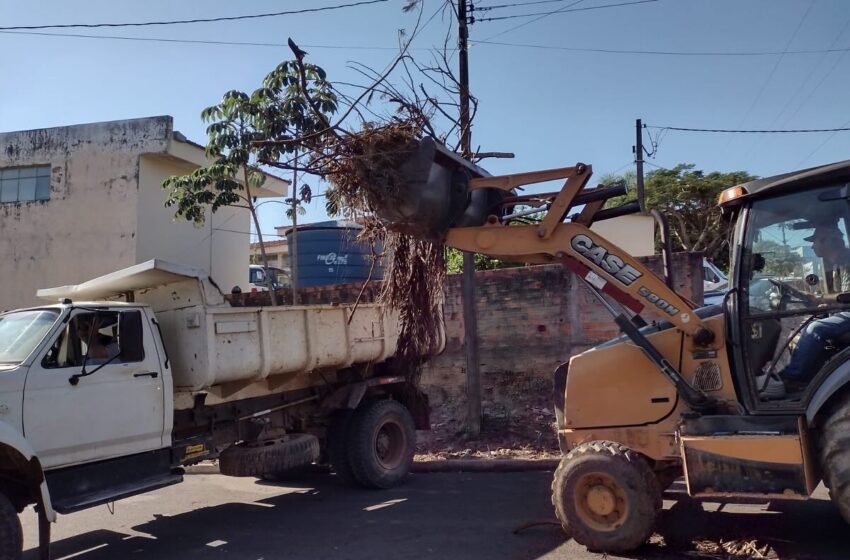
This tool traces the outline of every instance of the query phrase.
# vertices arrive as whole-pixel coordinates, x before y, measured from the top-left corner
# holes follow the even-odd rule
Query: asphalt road
[[[559,526],[539,524],[514,535],[514,529],[527,522],[552,518],[549,491],[551,472],[476,474],[419,474],[397,489],[375,492],[342,487],[332,476],[315,474],[285,485],[213,475],[187,475],[183,484],[115,503],[114,515],[104,506],[66,516],[53,526],[53,557],[88,560],[115,559],[299,559],[435,558],[444,559],[561,559],[580,560],[604,558],[565,538]],[[668,492],[658,534],[651,543],[626,558],[676,559],[697,557],[694,539],[757,540],[759,545],[769,544],[781,559],[850,559],[850,531],[821,489],[811,501],[753,505],[702,503]],[[24,513],[25,559],[36,559],[37,529],[35,514],[30,510]]]

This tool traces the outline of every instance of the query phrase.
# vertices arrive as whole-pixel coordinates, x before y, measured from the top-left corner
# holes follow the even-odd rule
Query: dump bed
[[[299,386],[312,385],[311,379],[303,379],[304,373],[317,372],[315,381],[321,381],[320,370],[333,370],[357,364],[382,362],[395,353],[398,337],[398,316],[376,304],[257,307],[231,307],[203,271],[158,260],[152,260],[78,285],[39,290],[38,295],[46,299],[69,298],[77,300],[107,299],[122,296],[150,305],[155,314],[170,361],[176,390],[194,391],[232,382],[250,383],[277,376],[281,387],[288,377],[300,377]]]

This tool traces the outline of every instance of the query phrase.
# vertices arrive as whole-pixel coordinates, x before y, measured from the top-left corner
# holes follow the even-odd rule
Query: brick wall
[[[538,266],[477,272],[476,277],[480,366],[483,386],[488,376],[502,377],[506,374],[518,374],[549,378],[556,367],[571,355],[618,335],[619,331],[609,314],[579,280],[570,272],[557,265]],[[459,274],[447,278],[445,310],[447,341],[445,353],[431,360],[423,376],[423,385],[440,387],[449,393],[464,392],[466,363],[464,348],[463,313]],[[702,254],[674,254],[673,265],[677,292],[687,298],[698,301],[702,300]],[[659,256],[638,259],[660,275],[663,267]],[[657,318],[652,316],[645,312],[645,318]]]

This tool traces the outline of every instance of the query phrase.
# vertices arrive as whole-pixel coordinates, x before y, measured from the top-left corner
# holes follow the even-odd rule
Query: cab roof
[[[164,261],[157,259],[150,260],[79,284],[37,290],[37,297],[55,302],[67,298],[75,301],[80,300],[103,300],[126,293],[192,279],[199,279],[206,278],[207,274],[203,271],[189,266]]]
[[[788,192],[827,184],[850,179],[850,159],[838,162],[814,167],[754,180],[740,185],[744,192],[743,196],[732,199],[723,206],[730,206],[740,203],[744,199],[772,196]]]

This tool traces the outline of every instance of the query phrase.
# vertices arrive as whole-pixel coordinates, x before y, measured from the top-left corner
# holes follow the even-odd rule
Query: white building
[[[203,148],[174,130],[171,116],[145,118],[6,133],[0,134],[0,310],[40,303],[34,294],[37,289],[79,282],[156,257],[205,269],[225,293],[237,284],[244,288],[248,278],[250,216],[246,209],[224,208],[208,216],[204,227],[197,228],[182,219],[174,219],[174,208],[163,207],[167,194],[160,185],[168,176],[186,174],[207,163]],[[283,196],[289,183],[268,175],[263,188],[253,194],[260,197]]]

